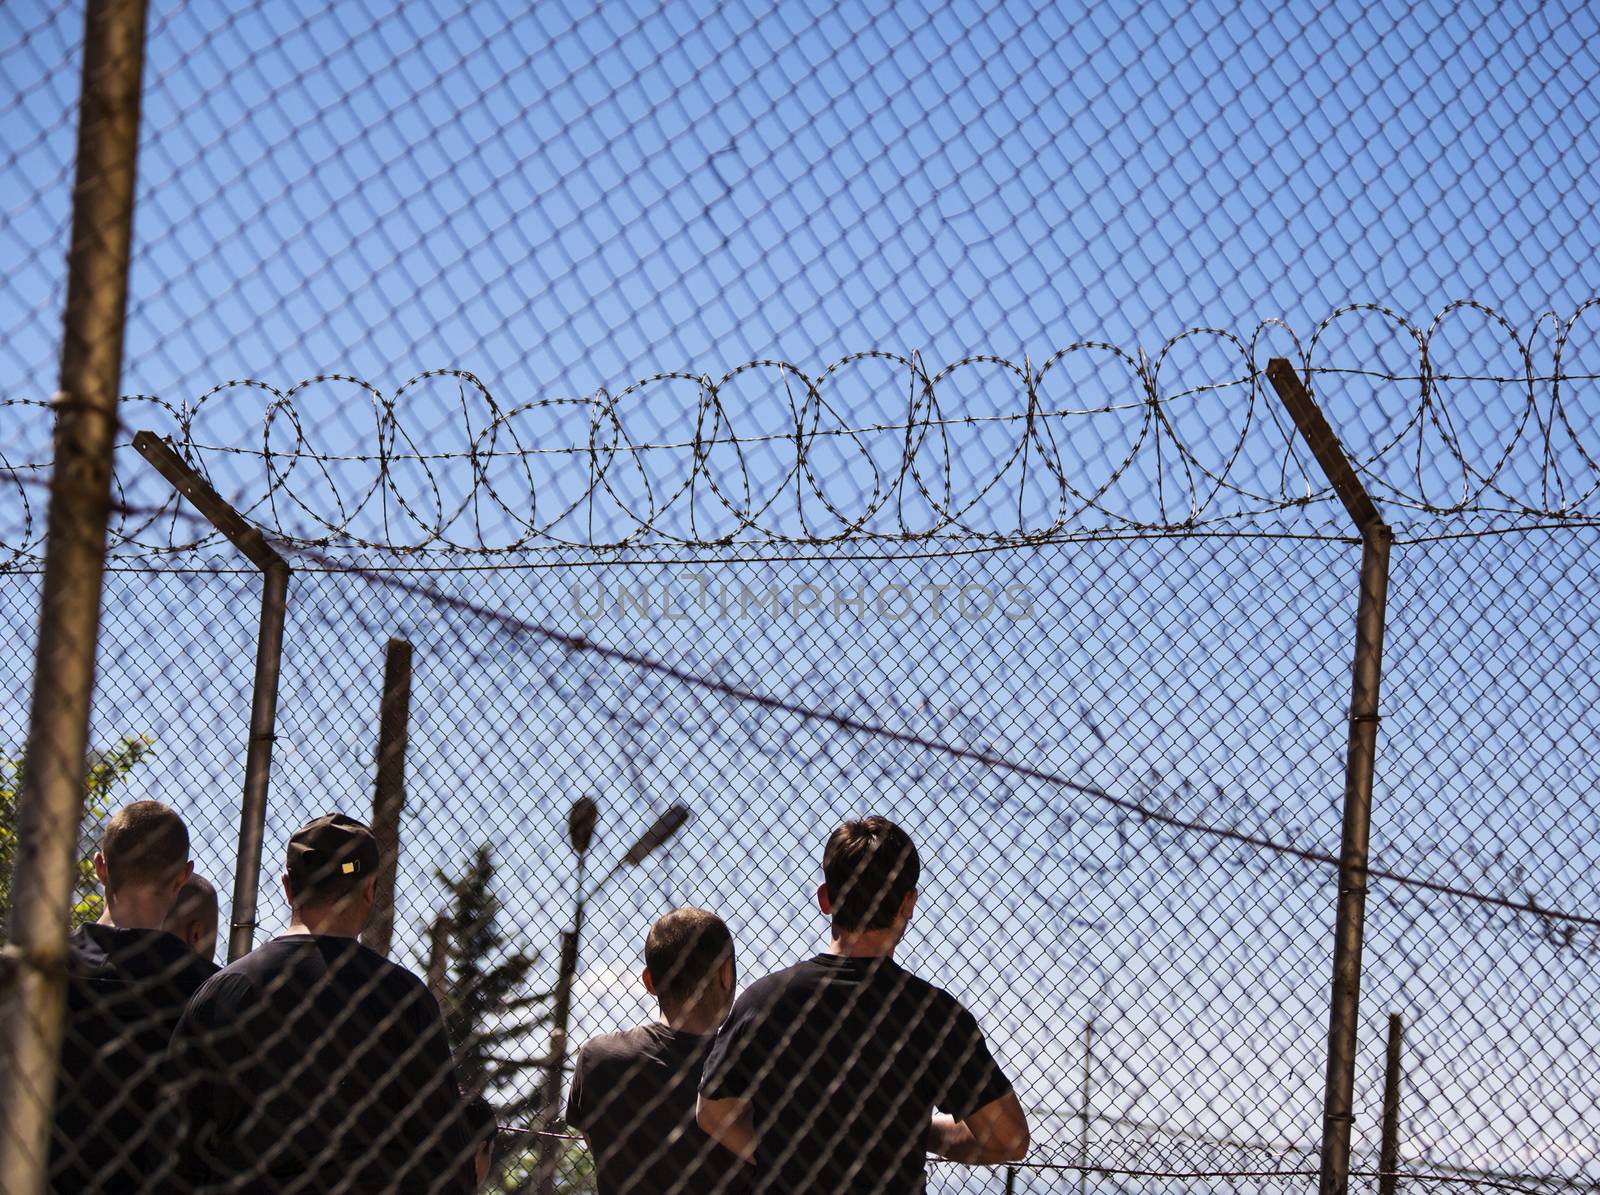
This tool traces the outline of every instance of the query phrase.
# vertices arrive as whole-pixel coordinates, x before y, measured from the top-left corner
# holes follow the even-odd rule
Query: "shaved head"
[[[214,960],[219,918],[219,902],[215,887],[203,877],[195,873],[184,883],[164,924],[166,930],[182,939],[197,954],[209,961]]]

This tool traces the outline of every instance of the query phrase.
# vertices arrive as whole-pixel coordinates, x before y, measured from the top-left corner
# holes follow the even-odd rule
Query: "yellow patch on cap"
[[[356,873],[358,864],[354,861],[348,861],[342,864],[341,873],[346,875]]]

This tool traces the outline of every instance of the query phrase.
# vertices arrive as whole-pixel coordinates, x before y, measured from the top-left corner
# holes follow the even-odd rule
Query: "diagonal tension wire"
[[[1339,867],[1340,857],[1238,830],[1168,813],[1098,787],[983,750],[964,747],[765,694],[702,675],[655,658],[569,634],[439,590],[431,586],[350,564],[312,548],[277,539],[277,545],[326,569],[360,576],[366,581],[493,624],[513,634],[521,634],[667,678],[687,686],[766,709],[858,734],[884,739],[1061,788],[1121,810],[1145,822],[1255,848],[1318,865]],[[1520,900],[1367,865],[1362,874],[1410,888],[1455,897],[1498,908],[1600,930],[1600,917],[1540,906],[1531,898]],[[204,521],[182,507],[153,511],[112,500],[111,510],[124,515],[166,514],[196,522]],[[52,482],[29,478],[28,483],[50,490]]]
[[[1127,812],[1141,820],[1183,832],[1204,835],[1317,864],[1339,867],[1338,856],[1284,843],[1266,837],[1171,814],[1089,784],[986,751],[964,747],[765,694],[705,676],[655,658],[569,634],[439,590],[425,584],[347,565],[310,548],[291,548],[297,555],[313,559],[323,566],[353,573],[375,584],[493,623],[509,632],[542,639],[571,651],[584,653],[667,678],[688,686],[762,708],[831,726],[852,733],[876,737],[1062,788]],[[1450,884],[1368,866],[1364,875],[1410,887],[1600,930],[1600,917],[1576,914]]]

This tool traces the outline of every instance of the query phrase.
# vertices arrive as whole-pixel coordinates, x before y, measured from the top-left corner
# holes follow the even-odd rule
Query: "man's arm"
[[[462,1114],[463,1105],[443,1016],[436,1000],[419,979],[408,974],[411,983],[401,1024],[409,1025],[411,1041],[402,1046],[397,1071],[386,1078],[400,1090],[421,1094],[410,1098],[407,1117],[396,1127],[419,1143],[416,1171],[431,1178],[433,1191],[472,1192],[477,1186],[474,1165],[475,1150]]]
[[[186,1011],[179,1019],[169,1042],[160,1085],[160,1101],[173,1117],[167,1164],[157,1174],[164,1181],[186,1192],[206,1178],[206,1168],[197,1149],[205,1115],[216,1103],[192,1028],[190,1014]]]
[[[161,1082],[161,1101],[174,1117],[169,1153],[171,1161],[165,1173],[158,1171],[165,1189],[188,1190],[211,1179],[211,1157],[219,1133],[227,1133],[238,1122],[240,1102],[233,1078],[242,1073],[244,1061],[236,1031],[249,987],[234,979],[203,986],[191,999],[177,1021],[167,1047]]]
[[[696,1113],[697,1123],[706,1134],[746,1162],[754,1162],[756,1138],[750,1101],[740,1098],[710,1099],[702,1095],[698,1097]]]
[[[707,1135],[748,1164],[755,1162],[757,1138],[753,1113],[753,1098],[758,1088],[756,1068],[752,1063],[768,1012],[766,981],[758,981],[737,1000],[719,1032],[704,1063],[696,1109],[696,1122]]]
[[[927,1143],[928,1151],[951,1161],[972,1165],[991,1165],[1022,1160],[1029,1148],[1030,1138],[1026,1117],[1014,1092],[1009,1090],[1005,1094],[985,1105],[960,1122],[946,1115],[935,1115],[930,1124]]]

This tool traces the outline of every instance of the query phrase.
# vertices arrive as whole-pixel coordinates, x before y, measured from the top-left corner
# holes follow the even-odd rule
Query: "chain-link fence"
[[[285,927],[288,911],[272,890],[293,828],[326,809],[370,810],[386,640],[398,636],[414,650],[393,956],[434,981],[448,1010],[508,961],[531,1005],[480,1072],[510,1124],[537,1125],[553,990],[576,893],[565,812],[577,795],[600,803],[593,865],[610,867],[665,809],[687,807],[689,822],[656,851],[591,891],[572,981],[572,1042],[651,1018],[638,975],[645,928],[682,903],[716,908],[732,927],[742,976],[766,975],[819,948],[827,927],[810,902],[824,833],[851,814],[882,811],[912,830],[925,860],[921,902],[901,959],[959,995],[976,1014],[1030,1114],[1034,1144],[1012,1187],[1048,1189],[1082,1172],[1097,1190],[1302,1189],[1315,1175],[1357,550],[1322,498],[1171,526],[908,538],[949,461],[974,457],[934,415],[876,435],[912,449],[883,473],[876,534],[808,542],[744,530],[669,540],[658,528],[734,515],[707,462],[736,443],[726,432],[675,446],[671,427],[614,433],[633,453],[542,440],[512,464],[552,457],[608,477],[572,505],[603,549],[553,545],[474,554],[333,549],[322,535],[286,536],[290,589],[257,942]],[[1353,1168],[1376,1173],[1386,1015],[1404,1021],[1401,1168],[1406,1174],[1543,1191],[1595,1182],[1582,1128],[1593,1120],[1592,916],[1583,891],[1589,853],[1592,526],[1534,503],[1510,478],[1581,489],[1568,461],[1494,452],[1500,508],[1411,515],[1396,547],[1377,796]],[[189,818],[198,869],[231,891],[260,580],[203,538],[209,528],[171,501],[122,512],[147,540],[112,556],[93,742],[152,742],[117,794],[171,800]],[[1023,499],[1052,512],[1059,497],[1015,483],[964,485],[992,516]],[[783,502],[800,476],[830,496],[850,476],[815,451],[779,474]],[[464,961],[435,930],[487,915],[501,942]],[[8,606],[20,636],[38,595],[29,567],[13,567]],[[636,479],[666,492],[644,536],[621,486]],[[1007,1179],[934,1167],[938,1189],[997,1188]],[[1240,447],[1221,493],[1265,494]],[[1364,476],[1400,507],[1404,482],[1368,456]],[[435,478],[465,461],[447,452],[398,462]],[[1039,453],[1067,439],[1003,417]],[[483,481],[463,509],[516,507]],[[735,459],[773,462],[772,438],[753,437]],[[1175,407],[1217,401],[1208,390],[1155,405],[1176,426]],[[500,1009],[477,1007],[478,1032],[507,1026]],[[26,656],[16,654],[10,694],[26,692]],[[1154,416],[1131,403],[1115,417],[1138,424]],[[306,460],[265,461],[282,478]],[[665,461],[686,457],[677,491]],[[150,484],[128,465],[124,492]],[[1244,386],[1264,411],[1265,379]],[[1316,374],[1322,396],[1345,378]],[[715,425],[709,402],[689,427]]]
[[[0,887],[12,925],[5,977],[16,1098],[56,1112],[48,1145],[6,1112],[3,1176],[49,1152],[56,1189],[469,1190],[485,1124],[500,1126],[485,1182],[501,1191],[892,1190],[982,1191],[1327,1191],[1329,1135],[1348,1130],[1351,1190],[1600,1189],[1595,848],[1595,378],[1579,216],[1593,187],[1591,16],[1341,13],[1234,28],[1237,16],[983,11],[707,13],[472,9],[156,11],[150,23],[124,382],[82,372],[51,411],[36,384],[57,348],[69,162],[99,183],[71,142],[76,13],[9,7],[7,176],[24,182],[0,247],[8,257],[0,606],[13,648],[0,662]],[[219,905],[218,980],[148,925],[135,840],[113,811],[143,799],[176,808]],[[871,813],[908,830],[921,860],[914,916],[825,917],[816,896],[829,831]],[[75,413],[118,392],[103,608],[40,632],[37,618],[100,586],[84,563],[64,582]],[[645,952],[651,924],[685,904],[717,911],[732,935],[739,999],[717,1042],[722,956]],[[1386,608],[1357,574],[1378,543],[1270,358],[1307,386],[1393,539]],[[40,712],[78,676],[91,767],[39,761]],[[1351,682],[1358,602],[1386,631],[1377,711]],[[1377,712],[1368,871],[1346,801]],[[296,832],[332,809],[373,824],[375,855]],[[1448,123],[1465,95],[1485,109],[1432,157],[1412,124]],[[1304,70],[1308,39],[1367,48],[1346,71]],[[290,844],[356,870],[324,892]],[[1330,987],[1338,961],[1359,964],[1360,1020]],[[1424,324],[1344,297],[1365,290],[1438,315]],[[904,928],[898,964],[838,969]],[[1312,138],[1297,174],[1252,147]],[[1470,291],[1540,297],[1525,310],[1443,300]],[[84,819],[47,820],[42,793],[72,790]],[[340,946],[368,898],[387,931]],[[1129,165],[1136,119],[1153,105],[1168,115]],[[69,905],[76,930],[63,961],[45,930]],[[65,1053],[39,1055],[64,999]],[[90,712],[82,645],[98,653]],[[1006,1090],[1032,1141],[1019,1150]]]

